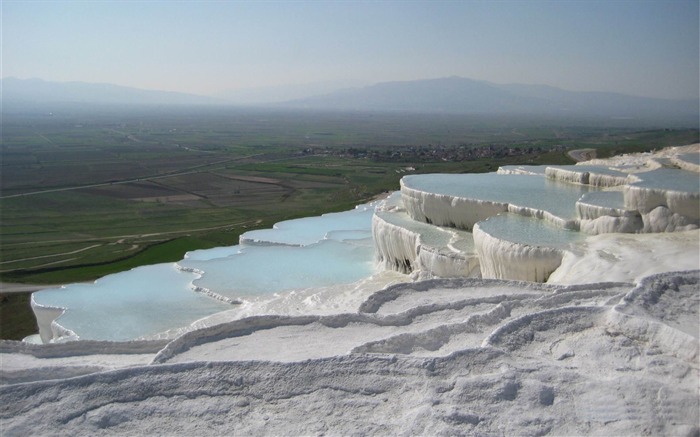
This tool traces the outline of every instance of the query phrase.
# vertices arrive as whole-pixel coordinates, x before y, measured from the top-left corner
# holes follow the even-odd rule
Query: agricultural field
[[[0,280],[4,283],[57,284],[93,280],[104,275],[147,264],[180,260],[187,250],[237,244],[240,234],[251,229],[268,227],[281,220],[348,209],[386,191],[398,189],[400,178],[408,172],[493,172],[501,164],[573,163],[565,151],[577,148],[595,148],[601,155],[698,142],[698,130],[645,129],[557,120],[507,120],[448,115],[435,115],[292,112],[219,108],[70,108],[3,114],[0,153]],[[27,307],[26,296],[0,296],[3,321],[15,306]],[[464,148],[482,148],[486,156],[465,158]]]

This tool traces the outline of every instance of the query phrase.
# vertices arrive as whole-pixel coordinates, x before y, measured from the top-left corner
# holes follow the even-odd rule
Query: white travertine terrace
[[[356,294],[368,293],[396,279],[379,273],[385,269],[407,274],[414,280],[435,277],[476,277],[535,281],[561,280],[556,268],[567,259],[586,252],[580,241],[588,234],[690,231],[699,227],[698,174],[668,166],[677,160],[691,163],[697,160],[697,145],[655,155],[614,160],[608,167],[603,160],[590,165],[549,168],[526,166],[505,169],[498,174],[413,175],[403,178],[400,191],[377,205],[364,205],[351,211],[280,223],[273,229],[244,233],[239,246],[194,252],[176,264],[145,267],[100,279],[94,284],[77,284],[33,294],[32,303],[39,326],[39,341],[47,342],[83,339],[123,341],[138,338],[170,338],[218,319],[209,317],[222,312],[243,316],[264,308],[270,312],[273,296],[332,296],[327,290],[353,289]],[[333,299],[323,302],[299,297],[293,305],[300,312],[334,308]],[[607,187],[623,180],[624,186]]]
[[[378,259],[387,268],[406,273],[418,271],[441,277],[463,277],[480,276],[479,262],[475,252],[471,234],[455,229],[446,229],[411,220],[402,209],[391,211],[376,211],[372,223],[373,235]]]
[[[75,333],[62,327],[61,325],[56,322],[56,319],[64,313],[65,308],[61,308],[38,304],[32,298],[30,303],[37,322],[40,338],[43,343],[49,343],[54,339],[58,338],[71,339],[76,338]]]
[[[514,278],[521,280],[537,282],[545,282],[549,277],[559,266],[563,258],[563,250],[555,248],[530,245],[503,240],[481,230],[478,223],[474,229],[474,239],[479,259],[482,277],[491,279]]]
[[[621,171],[611,169],[601,166],[589,166],[577,165],[575,166],[564,167],[548,166],[545,170],[545,174],[548,178],[559,181],[593,186],[603,188],[619,186],[627,183],[629,179],[629,175]]]
[[[533,175],[543,175],[547,168],[540,165],[511,165],[507,166],[502,166],[498,168],[497,173],[500,174],[510,174]]]
[[[672,163],[682,169],[693,172],[700,173],[700,153],[684,153],[673,156],[669,158]]]
[[[624,194],[620,191],[599,191],[584,194],[576,203],[577,213],[581,220],[592,220],[600,217],[607,216],[619,217],[634,212],[624,208]]]
[[[648,233],[696,230],[700,224],[700,174],[691,170],[697,170],[698,144],[657,153],[610,160],[597,160],[573,166],[509,166],[490,174],[438,175],[409,175],[401,180],[401,200],[410,219],[423,224],[422,231],[408,220],[388,226],[380,216],[373,221],[375,244],[382,260],[402,271],[428,270],[427,275],[441,276],[439,260],[430,267],[424,263],[419,266],[413,261],[418,255],[415,248],[421,232],[430,233],[430,226],[445,226],[474,232],[474,241],[482,277],[490,278],[544,281],[556,270],[567,251],[573,249],[575,243],[557,246],[548,245],[546,237],[561,233],[561,229],[593,235],[609,233]],[[497,226],[491,221],[486,232],[480,224],[502,214],[507,214],[538,219],[560,229],[541,225],[540,239],[525,241],[515,232],[508,232],[513,226],[517,230],[524,228],[524,221],[504,220]],[[410,257],[405,248],[414,248]],[[392,229],[382,236],[382,228]],[[401,227],[412,230],[403,234]],[[400,241],[405,234],[410,241]]]
[[[599,191],[584,194],[576,203],[576,207],[579,218],[579,227],[582,232],[594,235],[604,233],[632,233],[640,231],[643,227],[642,215],[637,211],[624,208],[624,196],[622,191]]]
[[[681,170],[672,170],[664,168],[640,174],[640,180],[624,186],[624,199],[626,208],[639,211],[644,221],[644,232],[658,232],[695,229],[700,223],[700,195],[698,186],[700,183],[699,174]]]
[[[692,200],[674,193],[687,192],[665,184],[662,206],[638,201],[648,212],[628,210],[624,191],[591,190],[562,209],[550,209],[545,201],[529,206],[526,198],[505,201],[509,210],[473,223],[473,232],[415,221],[397,193],[375,209],[367,206],[338,215],[278,225],[276,230],[250,233],[240,246],[189,253],[181,269],[172,264],[145,267],[87,284],[33,295],[33,304],[48,345],[0,340],[0,433],[4,436],[45,435],[253,435],[700,435],[700,230],[693,224],[671,226],[677,232],[617,233],[624,219],[661,223],[654,215],[665,211],[692,222],[693,214],[682,215]],[[336,283],[318,282],[313,268],[306,288],[284,289],[285,272],[302,265],[286,261],[309,254],[310,265],[327,263],[326,270],[335,276],[337,261],[327,259],[339,250],[348,269],[367,270],[373,244],[381,261],[370,276],[354,283],[342,275]],[[229,305],[197,290],[195,282],[223,295],[231,292],[223,274],[201,281],[215,269],[240,262],[251,247],[253,262],[236,267],[246,281],[275,268],[279,271],[260,279],[275,292]],[[595,229],[594,236],[565,227],[552,216]],[[664,174],[636,175],[640,193]],[[460,222],[460,218],[440,210],[432,216]],[[633,166],[648,170],[650,155]],[[123,328],[127,340],[115,341],[113,334]],[[135,341],[135,332],[157,332]],[[549,181],[543,188],[558,188],[562,182]],[[299,284],[304,272],[296,271],[292,282]],[[517,277],[528,281],[491,279],[487,277]],[[653,162],[674,162],[671,154]],[[444,192],[441,207],[451,206]],[[410,276],[384,268],[409,271]],[[431,198],[425,194],[408,199]]]
[[[508,204],[503,202],[496,202],[428,192],[416,190],[406,186],[402,178],[401,185],[401,191],[404,204],[411,217],[415,220],[440,226],[452,226],[463,229],[469,230],[478,222],[491,216],[508,211]]]
[[[575,202],[582,194],[591,190],[588,186],[566,184],[535,175],[487,173],[489,174],[450,174],[416,175],[405,176],[401,181],[402,199],[407,213],[415,220],[442,226],[451,226],[469,231],[477,223],[489,217],[508,211],[534,217],[542,218],[565,228],[575,227]]]
[[[0,341],[0,425],[4,436],[41,435],[253,435],[621,435],[696,435],[699,429],[699,339],[700,277],[697,271],[656,274],[634,283],[599,282],[601,270],[591,272],[592,283],[570,286],[478,279],[436,279],[392,286],[368,296],[356,311],[325,315],[261,315],[222,323],[189,332],[169,341],[105,342],[82,341],[45,345]]]

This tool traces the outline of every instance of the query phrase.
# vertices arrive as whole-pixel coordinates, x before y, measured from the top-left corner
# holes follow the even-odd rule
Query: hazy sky
[[[635,95],[675,98],[699,98],[699,0],[631,1],[420,1],[290,1],[286,2],[188,1],[24,1],[2,0],[2,77],[38,78],[57,81],[106,82],[135,87],[209,94],[232,89],[323,81],[358,81],[364,83],[457,76],[503,83],[547,84],[571,90],[615,91]]]

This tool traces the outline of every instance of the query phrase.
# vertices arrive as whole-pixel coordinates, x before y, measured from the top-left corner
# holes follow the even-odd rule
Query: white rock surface
[[[137,365],[144,355],[113,355],[112,362],[124,368],[75,377],[0,386],[0,417],[3,435],[314,435],[326,434],[417,435],[493,434],[504,435],[695,435],[698,429],[698,341],[699,271],[650,277],[639,285],[604,283],[566,287],[532,283],[485,280],[436,280],[395,286],[371,296],[358,313],[333,316],[258,317],[190,333],[166,346],[152,365]],[[90,363],[108,359],[103,355],[89,357]]]
[[[644,277],[652,274],[680,270],[692,270],[700,268],[700,230],[683,232],[646,234],[604,234],[588,237],[565,254],[560,267],[549,278],[550,283],[568,284],[585,283],[594,278],[604,278],[611,281],[619,281],[638,282]]]
[[[560,265],[565,252],[561,249],[550,247],[543,247],[512,242],[497,238],[483,231],[477,223],[474,228],[474,238],[480,263],[481,274],[483,278],[494,279],[513,279],[538,282],[546,282],[549,277]]]

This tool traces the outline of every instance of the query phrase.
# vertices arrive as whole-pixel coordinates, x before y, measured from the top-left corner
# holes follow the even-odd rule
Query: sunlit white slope
[[[645,278],[638,284],[608,283],[562,286],[524,282],[469,279],[441,279],[398,285],[373,294],[356,311],[326,316],[256,316],[187,333],[156,350],[139,344],[130,356],[123,346],[110,355],[106,344],[94,349],[85,344],[84,352],[105,353],[68,360],[50,352],[69,353],[63,345],[39,345],[18,353],[0,342],[0,357],[13,361],[14,370],[3,374],[18,382],[0,385],[0,422],[4,435],[315,435],[319,434],[406,435],[696,435],[700,418],[698,340],[700,300],[698,271],[663,274]],[[32,367],[28,372],[19,372],[22,358]],[[79,365],[80,360],[93,367],[93,373]],[[108,363],[119,369],[106,371]],[[151,365],[142,364],[150,355]]]
[[[548,282],[566,284],[585,283],[602,277],[612,281],[638,282],[642,277],[657,273],[681,270],[694,270],[700,268],[700,229],[691,231],[667,233],[639,234],[604,234],[587,237],[564,255],[561,266],[550,275]]]

